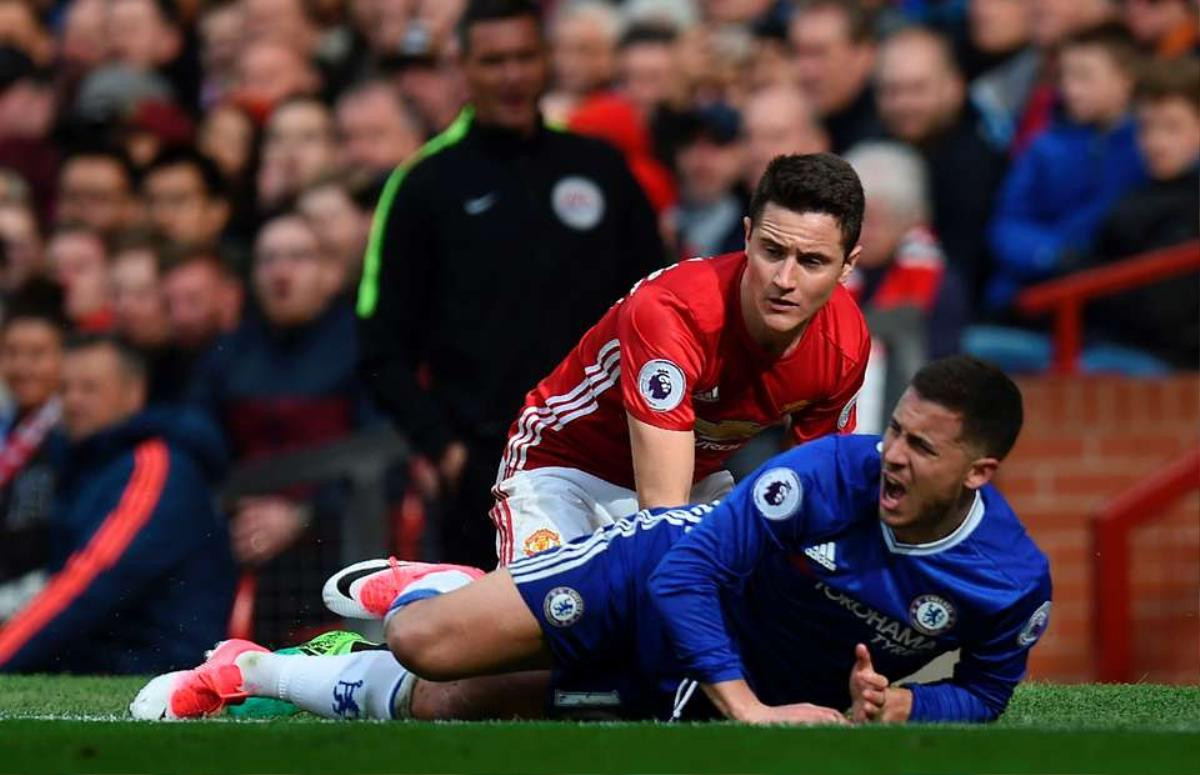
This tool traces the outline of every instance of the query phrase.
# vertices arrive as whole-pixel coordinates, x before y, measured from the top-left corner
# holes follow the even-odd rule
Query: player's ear
[[[852,271],[863,250],[862,244],[856,245],[845,259],[842,266],[839,281],[844,281]]]
[[[999,465],[999,459],[992,457],[981,457],[974,459],[971,463],[963,483],[966,488],[977,491],[992,480]]]
[[[745,249],[748,250],[751,236],[753,222],[749,216],[744,216],[743,219],[744,233]]]

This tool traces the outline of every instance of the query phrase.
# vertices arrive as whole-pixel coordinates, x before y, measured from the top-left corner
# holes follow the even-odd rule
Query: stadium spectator
[[[1200,54],[1200,21],[1195,3],[1188,0],[1122,0],[1123,19],[1135,38],[1156,56],[1169,59]]]
[[[633,103],[648,124],[654,119],[656,111],[662,106],[677,106],[683,98],[684,85],[680,76],[678,57],[678,34],[673,28],[661,26],[633,25],[626,30],[619,44],[617,59],[618,80],[620,92]]]
[[[240,0],[222,0],[218,2],[208,3],[201,9],[197,27],[200,45],[200,59],[202,67],[202,80],[198,88],[202,108],[219,105],[236,87],[239,54],[243,45],[245,28],[244,9]]]
[[[21,50],[36,66],[43,67],[51,65],[55,54],[55,39],[46,27],[33,5],[23,0],[3,0],[0,4],[0,42]]]
[[[243,291],[239,281],[218,254],[209,248],[178,247],[165,258],[162,282],[174,342],[194,356],[202,355],[220,336],[233,330],[241,319]]]
[[[1174,245],[1200,237],[1200,95],[1200,62],[1193,57],[1158,63],[1144,75],[1137,92],[1137,137],[1151,180],[1121,198],[1101,224],[1089,264],[1100,265],[1153,249]],[[1114,343],[1142,349],[1177,369],[1196,370],[1200,365],[1200,277],[1194,274],[1167,280],[1107,298],[1097,299],[1089,317],[1094,335]]]
[[[1013,164],[1000,191],[987,238],[996,263],[985,292],[986,305],[994,312],[1005,310],[1021,287],[1053,275],[1089,250],[1099,223],[1118,198],[1145,180],[1145,171],[1136,146],[1134,124],[1129,111],[1138,56],[1128,33],[1118,25],[1108,24],[1071,35],[1061,48],[1061,87],[1068,119],[1047,131]]]
[[[1006,152],[1013,141],[1019,119],[1037,79],[1042,64],[1038,50],[1030,45],[1032,40],[1032,0],[969,0],[967,36],[970,44],[964,67],[970,80],[968,90],[971,104],[981,115],[986,138],[995,150]]]
[[[745,160],[742,184],[748,192],[754,190],[771,160],[780,155],[820,153],[829,150],[828,137],[815,118],[811,105],[799,91],[789,86],[771,86],[751,93],[742,111],[745,145]]]
[[[173,403],[182,398],[190,376],[191,357],[172,341],[172,332],[161,275],[163,243],[150,235],[135,232],[125,236],[114,248],[110,272],[110,279],[113,291],[114,331],[139,352],[146,364],[148,403]]]
[[[310,60],[286,42],[268,39],[248,42],[242,49],[237,62],[236,83],[232,98],[260,121],[270,115],[275,106],[290,98],[315,95],[321,87],[320,74]]]
[[[371,226],[371,215],[351,193],[347,186],[335,179],[327,179],[310,186],[301,193],[297,201],[297,209],[307,220],[318,237],[322,254],[332,258],[338,273],[337,285],[340,292],[353,292],[361,278],[362,259]]]
[[[0,289],[6,294],[11,293],[37,275],[47,274],[43,240],[37,218],[28,205],[6,204],[0,206],[0,241],[3,247],[4,262],[0,274]]]
[[[7,44],[0,44],[0,167],[6,168],[21,176],[31,188],[39,217],[47,219],[52,215],[55,186],[60,160],[60,149],[51,133],[58,115],[58,97],[51,69],[38,67],[26,50]],[[26,3],[10,2],[0,8],[25,7]]]
[[[1056,118],[1062,96],[1059,91],[1059,54],[1065,41],[1072,36],[1113,21],[1117,9],[1114,0],[1038,0],[1030,5],[1031,40],[1038,52],[1039,65],[1036,70],[1021,73],[1030,77],[1027,95],[1015,122],[1010,150],[1013,156],[1022,155],[1039,135],[1050,127]]]
[[[616,52],[621,32],[621,15],[611,4],[597,0],[580,2],[565,3],[558,6],[548,26],[548,37],[553,75],[552,88],[542,97],[541,108],[547,121],[565,123],[581,100],[610,87],[616,76]]]
[[[461,64],[471,104],[416,164],[392,173],[374,218],[378,225],[367,251],[357,306],[362,325],[363,373],[379,403],[423,453],[436,460],[449,495],[442,514],[442,549],[446,557],[477,563],[494,563],[494,532],[484,519],[506,432],[525,390],[553,367],[587,327],[638,279],[662,264],[665,255],[651,207],[618,152],[601,141],[546,129],[536,108],[546,82],[546,55],[537,6],[520,0],[472,0],[460,28]]]
[[[69,342],[63,364],[63,423],[71,442],[69,462],[62,471],[58,502],[51,525],[56,537],[47,587],[0,629],[0,672],[64,672],[132,674],[176,669],[194,661],[196,654],[224,636],[235,582],[225,523],[213,509],[212,487],[223,471],[224,455],[219,438],[203,419],[189,412],[145,410],[145,368],[135,353],[112,337],[92,337]]]
[[[872,351],[873,363],[863,393],[873,393],[873,405],[880,408],[893,405],[917,370],[931,359],[956,353],[968,310],[958,276],[947,267],[941,244],[929,226],[931,213],[928,177],[922,158],[912,149],[894,142],[874,141],[858,145],[845,155],[862,181],[866,202],[862,236],[863,251],[845,284],[862,309],[879,347]],[[864,428],[882,429],[882,417],[867,417],[865,407],[860,405]],[[872,377],[880,373],[886,377],[881,381]]]
[[[105,30],[107,10],[105,0],[74,0],[64,7],[60,45],[66,75],[74,77],[83,72],[102,63],[108,54],[105,42]]]
[[[188,399],[205,409],[226,432],[236,462],[263,459],[285,452],[317,446],[344,438],[373,419],[356,371],[357,352],[353,314],[347,302],[336,299],[340,274],[333,257],[323,254],[315,230],[298,214],[287,213],[266,221],[255,244],[252,280],[256,308],[198,364]],[[330,619],[319,607],[318,595],[324,576],[340,563],[342,503],[337,486],[245,497],[236,504],[231,522],[234,555],[241,564],[257,568],[256,633],[270,642],[280,642]]]
[[[931,30],[910,27],[890,35],[880,46],[876,76],[876,91],[881,122],[892,137],[912,146],[922,154],[928,171],[929,221],[951,266],[955,268],[974,302],[979,298],[989,265],[985,234],[997,190],[1003,178],[1006,163],[1002,154],[992,149],[982,136],[979,116],[965,100],[965,84],[947,40]],[[941,355],[954,350],[940,350]]]
[[[811,101],[827,132],[833,152],[843,152],[858,142],[883,135],[871,87],[871,78],[875,65],[876,49],[874,17],[867,4],[849,0],[805,0],[798,3],[790,24],[789,32],[794,51],[796,70],[800,88]]]
[[[68,324],[61,312],[62,292],[54,283],[36,277],[8,299],[0,335],[0,376],[13,401],[12,409],[3,422],[3,445],[0,454],[0,623],[26,604],[44,586],[51,545],[50,522],[58,471],[65,441],[60,429],[61,411],[60,391],[63,349]]]
[[[133,167],[124,155],[116,151],[87,149],[76,152],[63,159],[58,177],[56,210],[55,215],[57,222],[69,224],[81,223],[90,226],[106,238],[110,238],[134,226],[140,215],[135,190]]]
[[[220,170],[215,163],[190,147],[164,150],[142,172],[140,190],[150,225],[169,241],[200,246],[218,245],[230,219],[230,207]]]
[[[424,142],[424,133],[417,118],[404,102],[395,86],[384,80],[369,80],[344,90],[339,97],[335,109],[339,159],[338,166],[358,185],[381,184],[383,179],[395,168],[410,158]]]
[[[744,157],[740,114],[726,104],[715,103],[698,108],[689,115],[675,158],[681,198],[673,213],[678,254],[682,257],[719,255],[739,250],[744,246],[745,235],[742,221],[749,197],[741,186]]]
[[[324,104],[313,98],[292,98],[278,105],[271,114],[266,126],[261,165],[259,169],[257,186],[259,207],[265,211],[279,207],[297,195],[305,187],[334,171],[337,161],[337,148],[332,115]]]
[[[157,72],[170,84],[172,92],[181,104],[194,108],[197,104],[199,80],[198,64],[194,58],[194,52],[186,47],[185,33],[180,24],[177,8],[173,0],[108,0],[105,32],[110,61],[148,72]]]
[[[64,225],[58,227],[47,243],[46,254],[51,273],[64,290],[64,311],[74,330],[86,332],[100,332],[110,330],[114,323],[109,275],[108,250],[102,237],[89,227],[81,225]]]

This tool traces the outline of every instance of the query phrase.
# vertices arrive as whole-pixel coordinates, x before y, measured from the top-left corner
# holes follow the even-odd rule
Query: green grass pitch
[[[890,774],[1127,773],[1140,775],[1200,773],[1200,687],[1022,685],[1001,721],[985,726],[938,725],[836,729],[754,728],[731,724],[685,725],[537,723],[332,723],[304,715],[267,722],[218,720],[169,724],[138,723],[127,720],[125,706],[143,682],[142,678],[0,677],[0,773],[88,772],[93,773],[510,773],[514,775],[549,773],[772,774],[837,773]]]

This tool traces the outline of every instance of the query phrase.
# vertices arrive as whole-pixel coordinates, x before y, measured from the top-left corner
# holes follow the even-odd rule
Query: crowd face
[[[997,461],[983,457],[975,447],[962,439],[963,422],[960,414],[920,397],[911,387],[902,395],[883,437],[879,511],[881,521],[893,529],[900,540],[909,543],[924,543],[937,536],[938,526],[954,523],[953,517],[966,498],[989,480]]]
[[[219,235],[228,217],[228,208],[224,201],[209,195],[200,170],[190,164],[181,163],[155,169],[146,176],[142,184],[148,215],[153,226],[170,240],[186,244],[209,244]]]
[[[734,141],[724,143],[718,142],[704,135],[700,135],[683,146],[676,155],[681,190],[685,201],[694,204],[710,204],[727,195],[740,178],[743,166],[743,151],[740,142]]]
[[[616,46],[615,31],[601,18],[588,14],[579,13],[565,18],[555,26],[552,42],[554,69],[557,87],[570,94],[581,96],[603,87],[614,79],[616,68]]]
[[[964,85],[937,43],[925,36],[909,35],[887,42],[880,50],[877,72],[877,98],[880,117],[891,134],[905,142],[921,144],[951,124],[961,108],[965,93]]]
[[[1189,0],[1125,0],[1122,4],[1123,17],[1132,34],[1139,40],[1152,46],[1180,25],[1195,24],[1194,10],[1189,9]]]
[[[34,213],[27,207],[9,205],[0,207],[0,238],[3,242],[5,259],[0,285],[7,291],[13,291],[43,268],[43,244]]]
[[[245,99],[263,108],[267,108],[293,96],[311,94],[317,89],[317,77],[307,59],[288,44],[262,39],[244,47],[238,60],[236,80],[239,93]]]
[[[58,392],[61,383],[63,333],[47,321],[35,318],[16,318],[7,324],[0,335],[0,373],[19,412],[26,413],[37,409]]]
[[[337,287],[338,274],[332,261],[321,254],[320,244],[312,228],[299,216],[282,216],[266,224],[261,231],[255,247],[253,282],[256,296],[265,316],[273,325],[284,328],[302,325],[315,319],[326,307]]]
[[[336,112],[337,131],[339,139],[340,166],[353,172],[374,176],[388,173],[415,153],[422,143],[420,130],[395,93],[385,84],[379,85],[344,97],[338,104]]]
[[[1132,77],[1124,71],[1103,47],[1096,45],[1068,46],[1062,53],[1060,59],[1060,89],[1067,112],[1073,121],[1084,124],[1108,126],[1122,118],[1128,109],[1133,87]]]
[[[47,252],[50,265],[56,281],[62,285],[65,297],[64,310],[70,320],[79,321],[108,308],[110,303],[110,283],[106,250],[103,241],[95,234],[84,231],[68,231],[55,235],[49,242]]]
[[[131,342],[139,347],[156,347],[165,344],[170,335],[166,304],[158,274],[156,254],[150,249],[134,249],[121,252],[114,256],[111,277],[113,289],[113,303],[117,330]]]
[[[213,110],[207,115],[200,128],[197,140],[198,149],[213,160],[227,180],[239,180],[246,172],[253,150],[254,136],[254,127],[248,116],[237,108],[227,106]]]
[[[971,0],[968,9],[968,25],[971,42],[982,52],[992,54],[999,54],[1013,51],[1026,44],[1030,38],[1031,0]]]
[[[281,197],[295,194],[302,188],[313,183],[323,175],[333,170],[336,164],[337,153],[332,120],[328,110],[320,102],[306,100],[282,105],[272,115],[267,126],[263,149],[263,163],[260,172],[260,195],[266,202],[277,202]]]
[[[832,7],[818,6],[795,15],[790,26],[790,36],[794,50],[796,73],[800,86],[822,117],[843,109],[854,101],[866,86],[874,64],[875,51],[873,42],[855,42],[851,37],[848,21],[842,12]]]
[[[193,351],[202,349],[224,332],[225,326],[224,298],[226,281],[219,269],[211,261],[191,261],[170,270],[163,279],[163,287],[171,329],[175,341],[185,349]]]
[[[828,141],[822,129],[816,122],[808,103],[800,93],[789,87],[773,87],[751,96],[743,110],[743,123],[746,146],[746,157],[744,183],[748,189],[753,190],[772,159],[779,155],[816,153],[828,151]]]
[[[1073,33],[1096,25],[1108,19],[1113,15],[1114,7],[1109,0],[1038,0],[1032,4],[1030,19],[1032,40],[1038,46],[1047,50],[1056,45]]]
[[[145,400],[145,383],[132,375],[122,363],[115,349],[107,345],[81,348],[67,353],[64,358],[62,383],[63,421],[69,437],[77,442],[87,438],[128,418],[141,409]]]
[[[678,92],[677,53],[674,45],[669,43],[645,42],[629,45],[619,53],[618,66],[622,93],[637,107],[643,116],[651,116],[658,105],[674,103]]]
[[[1151,176],[1158,180],[1172,180],[1195,166],[1200,160],[1200,113],[1193,102],[1180,97],[1142,101],[1138,109],[1138,141]]]
[[[756,223],[745,218],[747,266],[740,282],[740,299],[743,317],[752,338],[769,351],[777,352],[793,344],[810,319],[830,298],[838,285],[852,269],[860,251],[857,247],[848,256],[843,245],[841,227],[833,216],[823,213],[793,211],[772,202],[765,206]]]
[[[547,57],[537,24],[533,19],[521,17],[473,23],[467,33],[467,44],[462,63],[467,89],[479,120],[483,123],[521,133],[532,132],[538,119],[538,101],[545,86],[547,75]]]
[[[154,0],[109,0],[107,17],[105,26],[110,54],[115,60],[140,69],[152,69],[168,63],[178,55],[182,43],[178,29],[165,18]]]
[[[370,228],[370,215],[362,210],[350,197],[346,190],[336,185],[325,185],[307,191],[298,201],[298,208],[317,236],[322,254],[335,260],[340,269],[342,280],[339,284],[357,275]]]
[[[112,234],[132,225],[136,212],[131,182],[125,169],[117,160],[104,156],[77,156],[66,161],[60,171],[56,217],[61,223],[83,223],[105,234]]]

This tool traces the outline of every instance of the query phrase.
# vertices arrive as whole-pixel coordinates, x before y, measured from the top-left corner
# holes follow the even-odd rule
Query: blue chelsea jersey
[[[651,594],[686,674],[707,683],[744,678],[766,704],[810,702],[841,708],[849,705],[848,681],[857,642],[869,646],[875,669],[895,683],[946,651],[962,649],[952,680],[914,687],[913,720],[988,720],[1000,714],[1025,671],[1028,652],[1048,624],[1051,590],[1048,563],[997,489],[988,484],[978,492],[965,520],[952,534],[930,544],[910,545],[899,542],[877,514],[881,464],[878,436],[834,436],[803,445],[768,462],[666,553],[650,580]]]

